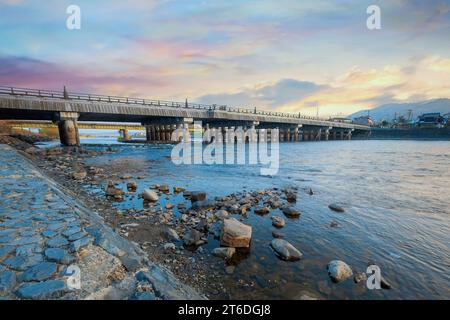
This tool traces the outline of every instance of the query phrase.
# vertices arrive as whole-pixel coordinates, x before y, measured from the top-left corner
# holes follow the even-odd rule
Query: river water
[[[250,253],[236,262],[235,272],[223,278],[231,297],[255,299],[261,298],[284,299],[296,299],[303,291],[327,299],[450,299],[450,142],[430,141],[332,141],[280,144],[280,170],[274,177],[261,176],[259,166],[225,165],[174,165],[169,158],[172,145],[154,145],[122,144],[113,146],[120,153],[103,155],[90,160],[91,164],[103,164],[121,159],[138,164],[144,179],[138,181],[140,189],[156,183],[184,187],[189,190],[206,191],[211,198],[245,190],[250,191],[267,188],[293,186],[299,187],[299,197],[295,206],[302,212],[301,219],[288,219],[283,231],[287,240],[303,253],[303,258],[295,263],[278,260],[269,246],[272,236],[271,214],[283,215],[278,209],[265,216],[250,214],[244,222],[253,226],[253,237]],[[381,273],[392,285],[392,290],[368,290],[363,283],[356,284],[350,279],[338,284],[332,283],[327,275],[326,266],[333,259],[344,260],[355,271],[365,271],[369,261],[374,262],[381,268]],[[142,201],[134,197],[116,205],[122,208],[142,208]],[[338,202],[347,210],[343,214],[330,211],[328,204]],[[240,278],[253,281],[253,287],[238,286]],[[211,250],[219,245],[212,237],[204,249]],[[338,221],[338,227],[330,227],[330,221]],[[304,189],[314,189],[314,195],[310,196]]]

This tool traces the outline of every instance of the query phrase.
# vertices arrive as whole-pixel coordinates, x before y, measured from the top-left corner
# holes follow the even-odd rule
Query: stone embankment
[[[122,238],[110,228],[106,224],[100,216],[84,207],[65,192],[63,187],[44,175],[14,149],[7,145],[0,143],[0,299],[166,299],[203,299],[193,289],[178,282],[170,272],[148,260],[145,253],[135,244]]]

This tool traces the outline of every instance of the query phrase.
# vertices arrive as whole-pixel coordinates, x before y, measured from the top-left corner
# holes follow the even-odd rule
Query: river
[[[267,216],[250,215],[244,222],[253,226],[253,236],[250,253],[234,262],[236,270],[223,279],[231,297],[255,299],[297,299],[300,292],[311,292],[321,298],[332,299],[450,299],[450,142],[432,141],[373,141],[332,141],[280,144],[280,170],[274,177],[261,176],[259,166],[225,165],[175,165],[169,160],[171,145],[158,145],[122,144],[113,146],[120,153],[103,155],[89,160],[91,164],[103,164],[120,159],[130,159],[130,164],[140,163],[145,180],[139,180],[139,189],[158,183],[184,187],[189,190],[206,191],[211,198],[245,190],[250,191],[267,188],[293,186],[300,188],[296,207],[302,212],[301,219],[288,219],[283,231],[287,240],[303,253],[303,258],[296,262],[287,262],[277,259],[269,245],[273,228],[269,216],[274,214],[283,215],[277,208]],[[344,260],[355,271],[365,271],[369,261],[378,265],[384,278],[392,284],[392,290],[368,290],[364,284],[356,284],[350,279],[339,284],[331,283],[325,267],[333,259]],[[116,205],[121,208],[142,208],[142,200],[133,197]],[[330,211],[328,204],[338,202],[347,210],[343,214]],[[204,247],[210,251],[219,245],[212,237]],[[252,287],[239,286],[240,278],[254,282]],[[338,227],[330,227],[331,221],[337,221]],[[310,187],[315,193],[311,196],[306,192]],[[101,190],[91,190],[94,195]],[[85,144],[89,148],[99,148]]]

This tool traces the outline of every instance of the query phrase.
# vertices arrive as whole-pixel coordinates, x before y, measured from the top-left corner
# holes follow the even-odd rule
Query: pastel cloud
[[[322,0],[311,2],[291,0],[208,1],[130,0],[125,4],[113,1],[104,3],[82,0],[77,1],[82,11],[82,29],[73,33],[64,28],[65,10],[70,1],[50,0],[40,3],[22,0],[0,0],[0,82],[4,84],[42,88],[61,88],[65,83],[71,90],[113,94],[183,100],[187,97],[192,101],[234,105],[250,105],[264,108],[295,112],[314,113],[319,105],[321,114],[350,113],[359,108],[370,108],[380,103],[423,98],[447,97],[450,67],[448,33],[450,26],[450,2],[446,0],[380,0],[376,2],[382,9],[383,29],[372,33],[365,28],[366,7],[374,1],[364,0],[358,2]]]

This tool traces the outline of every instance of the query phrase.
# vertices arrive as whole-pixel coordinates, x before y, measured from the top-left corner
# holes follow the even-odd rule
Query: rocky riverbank
[[[75,198],[90,210],[98,213],[115,233],[134,244],[154,263],[168,269],[180,280],[210,298],[242,298],[234,293],[241,288],[251,288],[255,286],[271,288],[290,286],[290,282],[274,274],[266,280],[259,276],[256,265],[254,275],[240,277],[235,268],[249,256],[255,247],[263,245],[271,248],[273,259],[278,259],[288,264],[304,260],[302,250],[290,242],[283,229],[301,218],[302,214],[297,203],[301,197],[315,196],[311,188],[300,189],[290,186],[238,192],[221,197],[212,198],[203,190],[185,190],[185,186],[160,184],[156,181],[152,184],[144,183],[142,163],[131,158],[119,156],[114,161],[94,166],[89,164],[94,157],[116,152],[113,148],[109,147],[94,151],[75,148],[57,148],[42,150],[16,142],[16,146],[44,172],[65,188],[65,192]],[[354,271],[344,261],[332,260],[322,273],[336,283],[354,277],[355,286],[361,290],[365,273]],[[254,238],[255,229],[247,221],[253,214],[271,220],[273,239],[266,243]],[[330,285],[321,280],[318,291],[301,289],[294,297],[300,299],[315,299],[326,298],[331,291]],[[119,203],[139,199],[143,206],[121,209]],[[329,205],[329,212],[344,213],[346,208],[334,203]],[[328,228],[340,228],[337,220],[331,220]],[[229,283],[230,276],[237,281]]]

